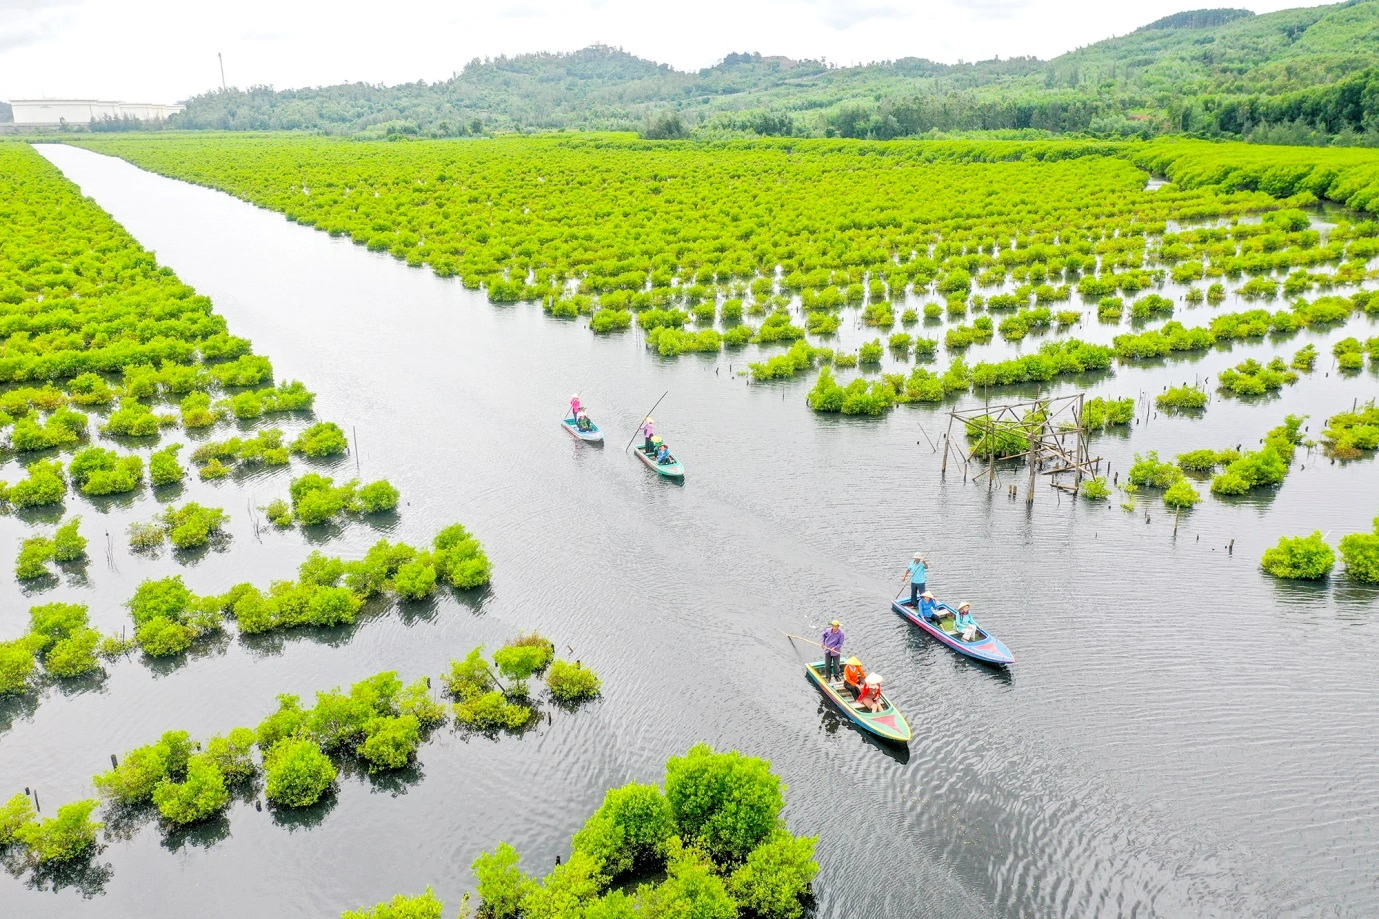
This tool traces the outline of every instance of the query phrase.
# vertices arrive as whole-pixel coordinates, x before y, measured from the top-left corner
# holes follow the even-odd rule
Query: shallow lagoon
[[[22,915],[326,914],[432,885],[453,909],[472,882],[467,865],[502,838],[516,845],[529,871],[544,873],[610,785],[659,779],[665,758],[700,740],[769,758],[788,784],[791,829],[820,834],[819,916],[1370,914],[1379,908],[1372,867],[1379,859],[1379,752],[1371,736],[1379,693],[1368,673],[1379,644],[1379,595],[1336,578],[1324,586],[1275,583],[1257,571],[1259,555],[1282,534],[1367,530],[1379,507],[1379,467],[1303,455],[1277,494],[1225,502],[1209,498],[1178,522],[1154,499],[1135,512],[1070,500],[1041,481],[1034,506],[967,484],[931,450],[948,408],[903,406],[881,420],[815,416],[803,403],[814,376],[750,387],[736,374],[758,351],[664,361],[646,354],[638,332],[601,338],[530,306],[491,307],[479,293],[231,199],[71,147],[39,148],[273,359],[279,379],[300,379],[319,394],[315,413],[357,431],[358,451],[328,474],[389,479],[404,492],[397,518],[331,531],[323,550],[356,558],[381,535],[418,543],[457,519],[482,538],[496,569],[485,593],[378,609],[347,631],[228,639],[169,667],[122,661],[103,680],[0,710],[0,771],[9,786],[37,786],[46,810],[91,792],[88,780],[116,754],[176,727],[201,736],[259,720],[279,692],[309,694],[387,669],[436,676],[450,658],[536,627],[602,673],[605,699],[520,737],[491,741],[443,732],[423,748],[417,769],[382,782],[348,775],[330,805],[285,822],[240,801],[221,824],[172,838],[150,823],[122,829],[83,875],[35,881],[0,874],[0,903]],[[128,622],[122,604],[141,578],[181,572],[198,593],[288,576],[322,538],[253,529],[249,507],[287,493],[287,469],[238,480],[187,484],[183,497],[229,511],[232,549],[183,560],[134,558],[121,544],[125,525],[157,512],[151,495],[105,506],[69,497],[93,544],[86,576],[30,599],[10,580],[0,587],[0,633],[20,633],[30,602],[85,601],[103,629]],[[1347,327],[1064,383],[1048,391],[1136,396],[1316,342],[1319,370],[1267,402],[1213,401],[1203,421],[1155,415],[1128,434],[1094,437],[1091,447],[1124,473],[1134,453],[1253,443],[1288,412],[1309,414],[1313,435],[1327,416],[1377,392],[1375,376],[1329,377],[1332,341],[1379,332],[1359,317]],[[908,759],[873,746],[826,709],[781,630],[809,634],[835,615],[846,623],[850,648],[881,673],[916,731]],[[912,630],[886,604],[913,550],[928,551],[936,593],[965,600],[1019,658],[1010,675],[971,666]],[[689,470],[683,487],[659,480],[621,450],[641,413],[666,390],[657,425]],[[609,436],[603,449],[575,442],[555,427],[566,397],[577,389]],[[877,337],[848,312],[836,348]],[[999,340],[971,350],[969,362],[1018,353]],[[1123,330],[1089,321],[1073,335],[1100,342]],[[1245,304],[1177,311],[1189,326]],[[26,526],[0,516],[0,544],[15,546]],[[884,857],[890,871],[883,885],[869,869]],[[1000,482],[1024,485],[1024,470],[1009,469]]]

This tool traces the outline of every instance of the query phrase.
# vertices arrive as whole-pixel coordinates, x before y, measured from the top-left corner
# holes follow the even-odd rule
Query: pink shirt
[[[570,399],[571,413],[577,416],[583,407],[578,397]]]

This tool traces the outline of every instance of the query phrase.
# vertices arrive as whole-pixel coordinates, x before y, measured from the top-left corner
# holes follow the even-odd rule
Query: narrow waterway
[[[1368,531],[1379,508],[1379,465],[1303,455],[1278,493],[1228,502],[1209,499],[1177,521],[1153,500],[1134,512],[1071,500],[1041,481],[1033,507],[1004,493],[1025,475],[1011,468],[993,494],[965,482],[927,443],[944,429],[946,408],[903,406],[883,420],[815,416],[803,403],[812,378],[752,387],[734,373],[752,354],[654,359],[634,333],[596,338],[579,322],[550,321],[537,306],[491,307],[481,294],[203,188],[167,180],[81,149],[43,145],[40,150],[273,360],[280,379],[301,379],[318,394],[316,413],[357,431],[359,451],[332,474],[390,479],[405,503],[386,525],[350,524],[324,542],[296,531],[255,534],[247,507],[286,493],[289,471],[187,487],[187,497],[229,510],[234,547],[184,566],[123,551],[123,528],[157,512],[151,496],[99,505],[73,498],[92,535],[109,530],[115,549],[39,600],[0,585],[0,636],[22,632],[30,602],[84,601],[103,629],[128,622],[122,605],[141,578],[181,572],[196,593],[289,576],[313,548],[356,558],[381,534],[419,544],[441,526],[461,520],[485,542],[496,572],[483,595],[382,609],[348,630],[251,641],[233,637],[172,666],[117,663],[105,680],[0,709],[0,791],[37,786],[46,808],[92,793],[89,779],[117,753],[178,727],[202,736],[259,721],[282,691],[309,695],[387,669],[432,676],[473,647],[537,628],[603,675],[604,699],[518,738],[483,739],[442,731],[403,777],[344,776],[330,805],[289,821],[240,801],[213,827],[171,837],[151,823],[115,828],[92,869],[75,878],[0,874],[0,914],[19,916],[325,915],[431,885],[453,910],[473,883],[468,864],[502,839],[516,845],[533,874],[547,870],[610,785],[659,779],[665,759],[700,741],[768,758],[787,784],[791,830],[819,834],[819,917],[1364,916],[1379,913],[1378,597],[1338,576],[1322,586],[1274,582],[1257,569],[1261,552],[1282,535]],[[1123,474],[1135,453],[1254,443],[1287,413],[1308,414],[1314,436],[1327,416],[1376,393],[1376,377],[1328,374],[1330,341],[1379,331],[1359,318],[1348,328],[1116,373],[1091,387],[1098,395],[1136,395],[1315,341],[1320,369],[1267,402],[1214,401],[1201,421],[1160,416],[1091,444]],[[877,746],[838,720],[804,678],[805,653],[781,633],[815,634],[833,616],[844,620],[849,649],[882,674],[916,732],[907,757]],[[1009,674],[970,664],[917,633],[887,608],[905,560],[925,550],[939,597],[965,600],[1019,658]],[[667,390],[657,425],[688,469],[682,487],[658,479],[622,449],[640,415]],[[603,448],[575,443],[556,427],[566,398],[577,389],[611,437]],[[15,546],[25,521],[0,516],[0,545]],[[972,358],[1014,351],[1001,343]]]

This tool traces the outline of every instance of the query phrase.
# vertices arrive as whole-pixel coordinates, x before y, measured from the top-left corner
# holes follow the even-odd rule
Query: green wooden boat
[[[806,664],[807,673],[812,682],[858,727],[880,738],[895,743],[906,744],[912,739],[912,731],[905,718],[883,693],[881,697],[882,709],[874,713],[858,703],[847,688],[834,689],[825,677],[825,662],[820,660]]]
[[[641,447],[637,447],[635,452],[640,460],[660,475],[671,478],[684,478],[684,467],[678,460],[668,464],[659,464],[653,456],[648,456]]]

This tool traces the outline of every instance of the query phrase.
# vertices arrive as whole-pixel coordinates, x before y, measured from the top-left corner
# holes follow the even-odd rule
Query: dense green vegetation
[[[797,919],[804,914],[818,866],[813,857],[816,838],[792,836],[781,819],[785,788],[763,760],[736,753],[716,753],[702,744],[667,762],[664,790],[654,785],[631,784],[609,790],[601,806],[574,836],[572,857],[539,881],[521,872],[519,853],[505,842],[479,857],[473,866],[480,903],[476,914],[487,919],[588,919],[592,917],[679,916],[706,919]],[[440,916],[443,908],[429,892],[417,898],[400,897],[365,912],[348,912],[345,916]]]
[[[1335,552],[1324,540],[1322,531],[1315,531],[1308,536],[1280,538],[1278,544],[1265,552],[1260,565],[1266,573],[1279,578],[1317,580],[1326,576],[1334,566]]]
[[[395,672],[383,672],[353,684],[347,692],[338,688],[317,693],[313,705],[304,707],[298,695],[279,695],[276,708],[254,728],[239,727],[200,743],[184,730],[167,730],[156,742],[127,751],[91,780],[111,814],[124,823],[155,813],[168,829],[204,822],[222,815],[233,799],[250,797],[261,788],[270,805],[284,809],[310,807],[332,792],[344,763],[354,761],[370,774],[400,770],[414,763],[421,744],[450,719],[446,706],[437,699],[428,676],[404,685]],[[39,821],[27,795],[18,795],[0,806],[0,854],[12,851],[34,864],[75,860],[93,851],[101,824],[88,820],[100,801],[82,801],[60,807],[55,818]],[[80,643],[90,657],[85,607],[53,604],[31,610],[32,630],[22,641],[0,644],[0,680],[17,671],[10,653],[17,644],[28,654],[43,656],[45,668],[53,673],[65,647]],[[503,675],[513,681],[498,698],[532,718],[525,678],[558,665],[551,640],[538,635],[520,635],[494,655]],[[478,649],[463,661],[455,662],[446,683],[452,696],[486,694],[497,681]],[[140,608],[168,607],[170,595],[184,589],[173,578],[142,592]],[[456,706],[456,723],[465,725],[462,706]],[[466,684],[482,680],[482,690],[467,689]],[[471,728],[518,727],[509,723]]]
[[[714,66],[686,73],[599,44],[568,54],[540,53],[471,61],[450,80],[385,87],[361,83],[278,91],[268,87],[215,91],[189,99],[186,113],[172,118],[169,127],[243,130],[310,130],[378,137],[459,136],[513,130],[639,130],[648,138],[672,139],[685,136],[804,135],[887,139],[930,132],[1011,131],[1147,136],[1167,132],[1244,137],[1271,143],[1370,142],[1374,135],[1374,56],[1379,47],[1379,13],[1373,0],[1256,15],[1237,9],[1200,10],[1166,17],[1126,35],[1101,41],[1046,61],[1025,57],[949,65],[912,57],[848,68],[755,53],[731,53]],[[119,121],[93,124],[95,130],[122,130],[141,125]]]
[[[0,641],[0,697],[34,692],[39,688],[41,677],[60,680],[82,676],[100,670],[100,657],[113,657],[125,651],[125,644],[116,636],[104,637],[89,624],[87,607],[79,604],[52,603],[31,607],[30,612],[30,630],[20,638]]]
[[[1326,293],[1367,279],[1366,262],[1379,252],[1379,224],[1342,222],[1324,241],[1297,205],[1325,195],[1365,209],[1379,196],[1379,154],[1364,150],[1312,151],[1174,141],[1139,144],[1092,142],[895,142],[887,144],[803,140],[656,145],[612,135],[499,139],[482,143],[363,144],[300,136],[247,136],[96,139],[88,143],[160,172],[218,187],[311,225],[487,291],[494,302],[540,301],[553,316],[606,316],[589,327],[602,335],[638,324],[648,347],[665,358],[747,344],[790,343],[790,352],[749,363],[754,379],[778,379],[804,372],[821,360],[839,367],[931,358],[937,344],[904,331],[868,342],[856,353],[804,344],[805,335],[831,336],[844,306],[861,306],[865,325],[893,329],[896,303],[911,295],[945,297],[950,317],[990,310],[945,332],[945,350],[955,354],[1001,336],[1013,340],[1073,327],[1082,313],[1046,305],[1077,296],[1115,323],[1128,311],[1135,329],[1116,336],[1113,348],[1071,340],[1051,342],[1020,358],[850,384],[822,378],[811,404],[820,410],[879,416],[897,404],[1108,369],[1112,363],[1148,360],[1341,323],[1356,313],[1379,311],[1368,292]],[[1219,303],[1230,281],[1244,298],[1292,298],[1287,307],[1223,313],[1193,328],[1173,319],[1154,329],[1140,326],[1173,313],[1173,301],[1148,291],[1169,279],[1211,282],[1197,300]],[[1245,364],[1223,376],[1222,392],[1249,396],[1278,389],[1310,363],[1304,348],[1290,364]],[[1170,229],[1169,223],[1273,209],[1262,221]],[[1176,183],[1149,193],[1131,163],[1170,174]],[[318,432],[343,451],[342,431]],[[734,317],[764,316],[755,329]]]
[[[1349,534],[1341,539],[1339,546],[1348,577],[1364,583],[1379,584],[1379,517],[1375,517],[1373,529],[1369,532]]]

